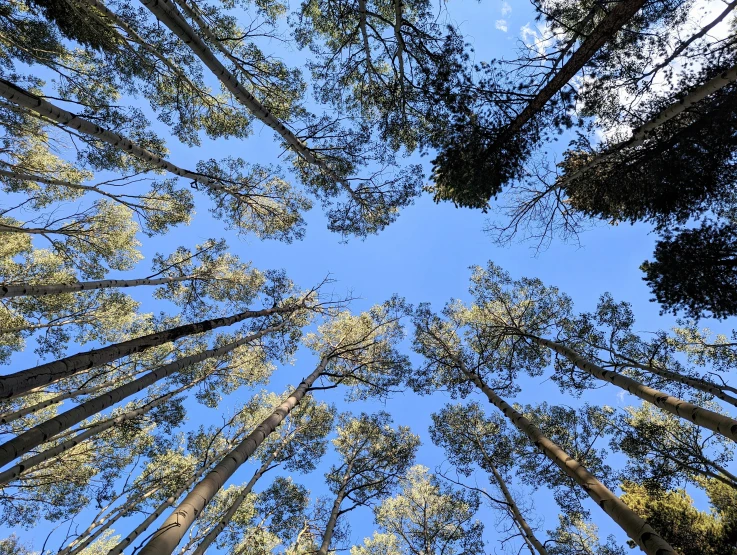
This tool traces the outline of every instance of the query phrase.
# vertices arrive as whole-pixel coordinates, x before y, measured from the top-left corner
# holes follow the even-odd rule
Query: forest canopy
[[[737,331],[731,330],[737,299],[737,0],[550,0],[437,3],[416,0],[6,0],[0,11],[0,555],[150,555],[222,553],[245,555],[482,555],[489,553],[544,555],[737,555],[737,382]]]

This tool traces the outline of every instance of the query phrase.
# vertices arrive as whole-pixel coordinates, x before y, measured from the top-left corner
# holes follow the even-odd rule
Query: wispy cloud
[[[501,12],[502,16],[506,16],[512,12],[512,8],[510,4],[508,2],[504,1],[502,4]]]
[[[501,31],[506,33],[508,30],[508,26],[506,20],[502,19],[498,20],[496,20],[495,25],[496,29],[501,30]]]

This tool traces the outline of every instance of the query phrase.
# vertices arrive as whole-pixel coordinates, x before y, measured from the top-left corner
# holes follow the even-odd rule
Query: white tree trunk
[[[220,356],[284,327],[284,324],[279,324],[218,348],[207,350],[197,354],[184,357],[173,362],[162,366],[143,376],[69,410],[49,420],[42,423],[12,439],[0,445],[0,466],[4,465],[80,422],[141,391],[160,380],[165,378],[189,366],[213,357]]]
[[[52,362],[40,365],[12,374],[0,377],[0,399],[14,398],[35,388],[46,385],[87,370],[154,347],[165,344],[186,336],[202,333],[225,326],[230,326],[247,319],[281,313],[288,313],[305,307],[304,301],[293,306],[279,307],[255,311],[247,311],[231,316],[211,319],[184,325],[160,332],[150,334],[104,347],[77,354]]]
[[[329,362],[329,358],[323,358],[317,367],[281,405],[215,467],[185,498],[176,509],[164,522],[154,535],[137,555],[171,555],[189,528],[207,505],[233,474],[255,451],[301,400],[315,381],[321,376]]]

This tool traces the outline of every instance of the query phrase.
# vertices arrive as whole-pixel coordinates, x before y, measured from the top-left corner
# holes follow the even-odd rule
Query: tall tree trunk
[[[724,388],[714,383],[701,379],[687,376],[661,368],[654,364],[641,364],[626,358],[624,365],[642,370],[681,384],[687,385],[693,388],[711,395],[723,401],[732,405],[737,406],[737,397],[732,396],[724,392]]]
[[[345,179],[340,177],[304,143],[297,137],[277,118],[254,97],[217,58],[198,34],[181,15],[172,0],[140,0],[144,5],[166,26],[189,47],[192,51],[234,96],[244,106],[258,119],[278,133],[287,144],[301,157],[318,168],[327,176],[336,182],[356,200],[360,200]],[[196,20],[203,33],[209,31],[206,24],[192,11],[188,14]],[[211,36],[211,40],[218,44],[217,38]]]
[[[137,555],[170,555],[194,521],[231,476],[255,451],[301,400],[315,381],[323,374],[330,359],[324,357],[317,367],[280,406],[214,468],[185,498],[173,513],[164,522],[156,533]]]
[[[547,551],[543,545],[536,537],[532,529],[522,514],[503,477],[487,452],[482,440],[477,435],[476,440],[477,445],[481,449],[484,460],[491,470],[495,480],[506,502],[514,520],[517,524],[523,536],[529,545],[535,549],[541,555],[548,555]]]
[[[542,346],[547,347],[570,360],[575,366],[586,373],[599,379],[611,383],[636,396],[658,407],[693,423],[716,432],[733,441],[737,441],[737,420],[697,406],[640,383],[632,379],[612,371],[606,370],[582,357],[575,351],[561,344],[533,335],[521,333],[521,335]]]
[[[547,551],[541,542],[537,538],[519,509],[507,486],[505,481],[497,469],[495,465],[491,464],[491,468],[494,478],[504,497],[512,514],[514,520],[517,524],[525,540],[541,555],[548,555]]]
[[[74,437],[52,448],[46,450],[34,456],[24,460],[19,464],[0,473],[0,486],[5,484],[27,472],[36,466],[74,447],[84,441],[103,432],[104,431],[124,422],[145,414],[154,408],[164,403],[183,391],[189,389],[207,378],[205,376],[164,395],[159,397],[137,409],[130,410],[116,417],[109,418],[92,426]]]
[[[56,435],[65,430],[134,394],[139,392],[160,380],[189,366],[213,357],[220,356],[284,327],[284,323],[265,329],[218,348],[207,350],[197,354],[188,356],[162,366],[143,376],[69,410],[39,425],[0,445],[0,466],[4,465],[39,445],[51,439]]]
[[[0,377],[0,399],[14,398],[37,387],[46,385],[81,372],[157,346],[165,344],[187,336],[202,333],[225,326],[229,326],[250,318],[255,318],[280,313],[288,313],[305,307],[304,300],[295,306],[277,307],[256,311],[246,311],[232,316],[211,319],[180,326],[164,331],[150,334],[104,347],[77,354],[52,362],[40,365],[12,374]]]
[[[523,434],[567,475],[583,488],[586,492],[626,533],[647,555],[677,555],[676,551],[664,540],[641,518],[635,513],[584,467],[543,434],[527,419],[499,396],[476,374],[467,370],[460,359],[456,359],[465,374],[514,425]]]
[[[118,508],[113,515],[96,522],[86,531],[67,547],[59,551],[56,555],[76,555],[82,551],[99,537],[116,522],[121,518],[126,516],[132,509],[132,505],[129,503],[126,505]],[[157,486],[134,498],[136,503],[149,497],[161,488]]]
[[[175,175],[191,179],[204,186],[216,190],[226,189],[214,179],[208,176],[179,167],[116,133],[93,123],[44,100],[39,97],[4,79],[0,79],[0,96],[14,104],[30,110],[42,117],[71,128],[82,134],[98,139],[124,151],[136,158]]]
[[[320,548],[317,553],[317,555],[328,555],[330,544],[333,537],[338,518],[340,515],[340,510],[345,494],[345,484],[344,484],[335,499],[328,521],[327,521]]]
[[[337,493],[330,515],[326,524],[320,548],[316,555],[327,555],[337,524],[338,519],[342,513],[341,508],[342,503],[345,498],[348,485],[352,476],[352,471],[355,459],[355,454],[349,462],[343,475],[340,488]]]
[[[619,0],[609,14],[605,16],[556,74],[537,94],[522,111],[505,129],[497,140],[495,146],[497,147],[520,131],[529,120],[546,105],[549,100],[573,78],[607,41],[611,40],[614,36],[636,13],[645,4],[645,0]]]
[[[259,479],[268,471],[272,468],[271,466],[282,447],[291,440],[291,436],[285,438],[285,441],[268,457],[254,474],[240,494],[236,498],[212,530],[211,529],[191,555],[203,555],[208,548],[225,528],[246,499]]]
[[[34,296],[34,297],[84,291],[113,288],[124,288],[140,286],[152,286],[198,279],[194,276],[174,276],[170,277],[150,279],[146,278],[136,279],[116,280],[112,279],[81,282],[71,284],[7,285],[0,286],[0,298],[11,298],[25,296]]]
[[[176,502],[183,493],[203,475],[207,467],[204,466],[196,472],[177,490],[169,497],[165,500],[132,531],[107,553],[107,555],[119,555],[156,520],[162,515],[165,510]]]
[[[0,415],[0,424],[7,424],[21,418],[50,406],[61,402],[65,400],[96,392],[110,386],[109,382],[93,387],[75,390],[58,395],[13,412]]]

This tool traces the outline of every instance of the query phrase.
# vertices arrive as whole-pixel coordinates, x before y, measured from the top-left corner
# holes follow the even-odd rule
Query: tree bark
[[[0,445],[0,466],[4,465],[50,439],[61,432],[134,394],[139,392],[160,380],[189,366],[213,357],[220,356],[249,343],[281,328],[285,325],[279,324],[218,348],[207,350],[197,354],[188,356],[162,366],[143,376],[69,410],[39,425]]]
[[[142,352],[152,347],[162,345],[186,336],[202,333],[222,327],[232,325],[247,319],[275,314],[288,313],[304,307],[304,301],[295,306],[277,307],[256,311],[246,311],[232,316],[211,319],[180,326],[161,332],[153,333],[98,349],[76,354],[53,362],[40,365],[12,374],[0,377],[0,399],[14,398],[37,387],[46,385],[76,374],[82,371],[111,362],[138,352]]]
[[[316,166],[326,175],[339,184],[349,194],[355,198],[356,194],[344,178],[340,177],[304,143],[290,131],[287,127],[256,99],[214,55],[197,33],[181,15],[171,0],[140,0],[144,5],[166,26],[189,47],[192,51],[234,96],[241,103],[257,118],[276,132],[295,152],[309,163]],[[190,9],[188,14],[194,18],[204,35],[209,31],[207,25]],[[210,34],[211,40],[218,44],[218,39]]]
[[[50,406],[61,402],[65,400],[96,392],[109,386],[110,384],[106,383],[94,387],[81,389],[76,390],[61,394],[35,404],[13,412],[0,415],[0,424],[7,424],[21,418]]]
[[[162,404],[178,394],[190,388],[204,380],[207,376],[187,384],[148,403],[139,408],[128,411],[116,417],[107,419],[94,425],[72,438],[52,448],[46,450],[34,456],[24,460],[19,464],[0,473],[0,487],[27,472],[34,467],[74,447],[82,442],[119,424],[145,414],[154,408]]]
[[[467,370],[460,360],[457,360],[466,376],[487,396],[488,400],[502,412],[514,425],[523,434],[567,475],[582,487],[586,492],[626,533],[647,555],[677,555],[676,551],[664,540],[641,518],[636,514],[584,467],[543,434],[523,416],[485,384],[478,375]]]
[[[148,515],[146,519],[142,522],[129,534],[108,552],[107,555],[119,555],[159,517],[169,506],[173,505],[182,494],[197,480],[203,475],[207,467],[203,467],[196,472],[177,490],[157,507],[152,514]]]
[[[333,507],[324,532],[321,545],[316,555],[328,555],[330,545],[340,513],[340,509],[344,496],[344,486],[338,494],[334,502]]]
[[[215,190],[222,190],[226,188],[211,177],[179,167],[116,133],[95,124],[44,100],[33,94],[4,79],[0,79],[0,96],[14,104],[30,110],[45,118],[64,126],[69,127],[85,135],[98,139],[124,151],[136,158],[178,176],[187,178]]]
[[[698,390],[709,394],[725,402],[733,405],[737,407],[737,398],[726,393],[719,385],[703,380],[682,375],[678,373],[663,369],[651,364],[647,365],[641,364],[627,359],[624,365],[640,369],[656,375],[691,387]]]
[[[70,284],[45,284],[33,285],[29,284],[17,285],[4,285],[0,286],[0,298],[11,298],[25,296],[44,296],[72,292],[87,291],[111,288],[123,288],[141,286],[151,286],[197,279],[195,276],[174,276],[170,277],[150,279],[146,278],[137,279],[115,280],[112,279],[81,282]]]
[[[599,379],[613,384],[634,395],[658,407],[693,423],[713,431],[733,441],[737,441],[737,420],[697,406],[640,383],[632,379],[612,371],[604,369],[580,356],[577,352],[561,344],[529,334],[520,334],[538,344],[547,347],[570,360],[578,368],[586,373]]]
[[[496,467],[496,466],[488,455],[482,443],[479,442],[479,446],[482,450],[484,458],[491,470],[495,480],[513,516],[527,542],[541,555],[549,555],[544,546],[537,538],[534,532],[522,514],[503,477]]]
[[[573,78],[604,44],[612,38],[635,14],[645,3],[645,0],[620,0],[608,15],[606,15],[561,68],[557,74],[544,86],[522,111],[504,130],[496,142],[497,147],[521,130],[524,125],[538,112],[543,108],[551,98]]]
[[[218,523],[203,539],[192,553],[192,555],[203,555],[211,544],[216,540],[219,535],[225,528],[246,499],[259,479],[269,470],[280,449],[285,444],[283,443],[279,449],[275,450],[254,474],[247,484],[244,489],[236,498],[218,522]]]
[[[207,505],[233,474],[255,451],[301,400],[315,381],[323,374],[330,359],[324,357],[317,367],[281,405],[215,467],[185,498],[173,513],[164,522],[138,555],[170,555],[174,550],[186,532]]]

